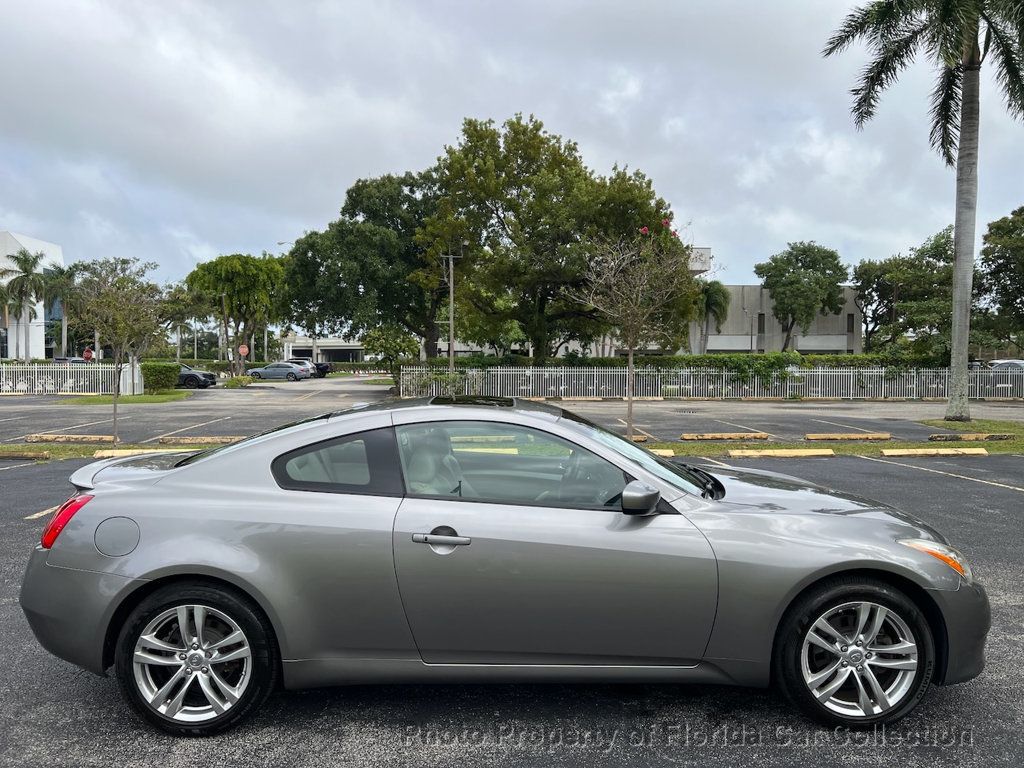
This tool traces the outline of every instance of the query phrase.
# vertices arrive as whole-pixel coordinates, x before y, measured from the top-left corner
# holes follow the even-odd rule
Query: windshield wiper
[[[724,487],[712,474],[701,468],[684,462],[677,462],[699,477],[702,481],[702,498],[710,498],[714,500],[724,497],[725,494]],[[719,489],[721,489],[721,495],[719,495]]]

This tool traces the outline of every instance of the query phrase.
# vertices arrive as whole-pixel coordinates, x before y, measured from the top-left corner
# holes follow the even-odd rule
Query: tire
[[[130,614],[121,628],[115,651],[115,672],[125,697],[142,719],[166,733],[182,736],[209,736],[231,729],[252,715],[276,686],[279,678],[279,655],[273,631],[263,614],[244,596],[222,587],[200,584],[173,584],[159,589],[144,599]],[[202,616],[202,645],[182,640],[179,608],[184,608],[187,633],[198,640],[195,628]],[[138,648],[163,663],[136,663],[135,655]],[[140,640],[144,634],[150,641]]]
[[[287,380],[292,381],[296,381],[297,377],[295,373],[293,372],[289,372],[286,376]]]
[[[253,379],[259,379],[261,378],[261,374],[256,371],[254,371],[249,374]]]
[[[812,718],[826,724],[858,728],[893,723],[911,712],[925,695],[933,677],[936,653],[931,629],[922,611],[907,595],[887,583],[867,578],[848,577],[829,580],[797,600],[785,613],[776,636],[772,678],[788,700]],[[865,616],[862,633],[856,637],[857,623]],[[914,650],[896,645],[908,640],[914,643]],[[824,620],[836,632],[830,632],[818,622]],[[874,638],[870,638],[877,621],[881,622]],[[890,654],[877,649],[892,647]],[[825,642],[819,643],[810,639],[812,635]]]
[[[185,380],[184,385],[186,388],[193,389],[197,388],[199,385],[199,381],[195,376],[190,376]]]

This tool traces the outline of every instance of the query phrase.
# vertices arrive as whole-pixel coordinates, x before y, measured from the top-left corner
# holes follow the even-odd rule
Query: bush
[[[224,380],[223,387],[227,389],[243,388],[246,387],[254,381],[253,377],[244,375],[231,378]]]
[[[153,362],[143,362],[140,367],[143,379],[145,393],[150,394],[164,390],[172,389],[177,385],[180,367],[177,363]]]

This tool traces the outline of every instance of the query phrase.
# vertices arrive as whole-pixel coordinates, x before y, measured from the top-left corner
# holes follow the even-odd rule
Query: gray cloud
[[[752,265],[796,239],[816,239],[837,248],[848,263],[909,248],[953,219],[953,175],[927,146],[926,112],[931,72],[919,64],[885,98],[875,123],[856,133],[849,118],[847,90],[864,58],[856,50],[837,60],[822,61],[818,50],[849,4],[816,0],[687,2],[401,2],[188,2],[137,4],[38,0],[7,11],[0,29],[0,226],[58,242],[70,259],[132,254],[158,262],[165,279],[181,277],[195,262],[220,253],[269,249],[335,217],[347,185],[361,176],[426,167],[457,136],[463,116],[505,118],[517,111],[536,114],[553,130],[578,141],[588,165],[604,173],[615,163],[646,170],[697,244],[712,246],[725,280],[752,280]],[[991,86],[985,88],[979,221],[983,224],[1021,204],[1022,126],[1009,120]]]

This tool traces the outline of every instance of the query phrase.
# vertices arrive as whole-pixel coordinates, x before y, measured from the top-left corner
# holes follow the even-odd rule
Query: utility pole
[[[453,253],[446,256],[448,263],[449,303],[449,321],[448,344],[449,372],[450,375],[454,374],[454,261],[455,257]]]
[[[229,368],[234,376],[234,367],[230,355],[230,345],[228,335],[228,325],[227,314],[226,293],[220,293],[222,309],[222,318],[224,341],[225,360],[229,361]]]

